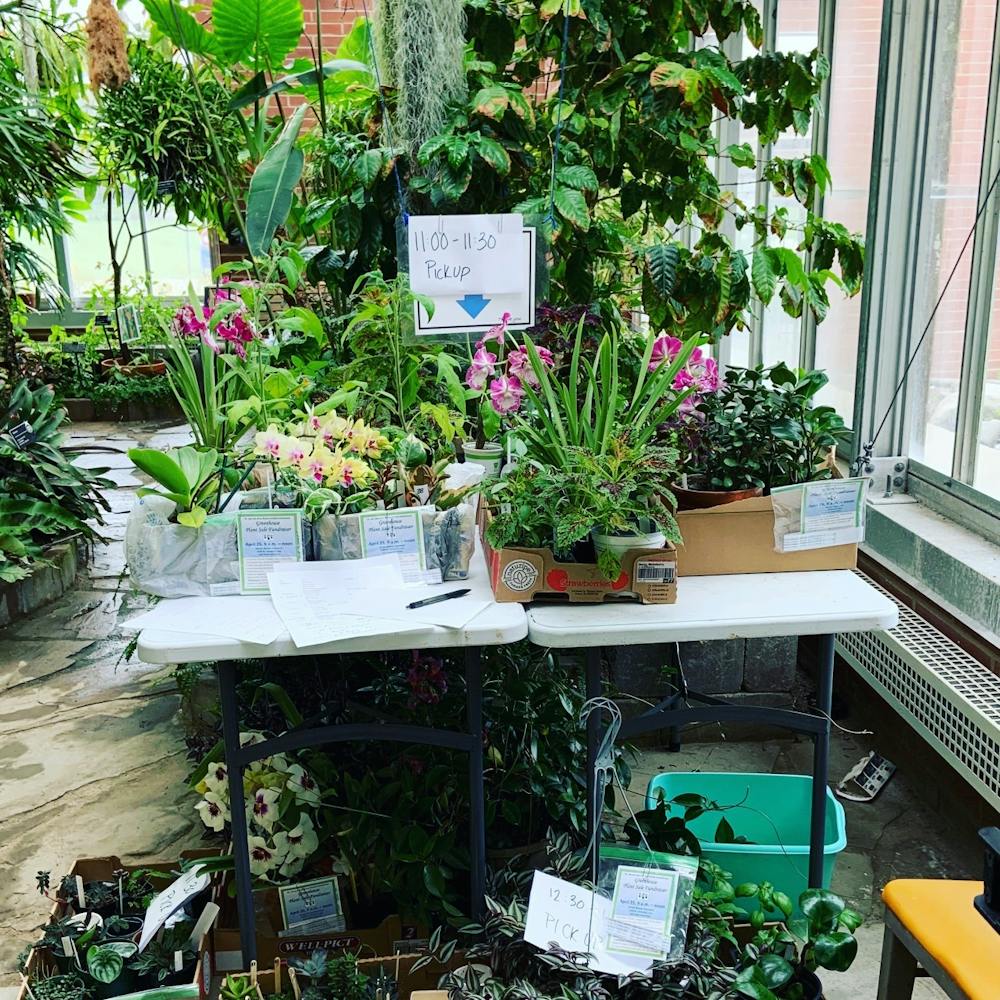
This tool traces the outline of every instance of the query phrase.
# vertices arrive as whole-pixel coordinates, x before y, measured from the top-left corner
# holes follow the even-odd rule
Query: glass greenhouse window
[[[948,0],[940,5],[935,51],[935,85],[928,111],[921,237],[922,254],[917,268],[915,320],[928,316],[942,291],[976,216],[984,134],[988,101],[992,43],[996,6],[994,0]],[[973,264],[972,255],[966,251],[946,291],[912,379],[910,403],[913,415],[909,454],[941,472],[951,471],[955,442],[967,305]]]
[[[828,118],[827,158],[834,184],[824,197],[824,212],[854,232],[865,232],[867,222],[882,14],[882,0],[841,0],[836,4]],[[819,397],[850,421],[854,402],[861,307],[861,296],[850,298],[833,293],[830,297],[830,311],[816,333],[815,366],[826,371],[831,380]]]
[[[982,376],[982,400],[979,414],[974,487],[995,497],[1000,497],[1000,296],[996,293],[1000,287],[1000,274],[995,273],[992,288],[992,305],[985,366]],[[997,268],[1000,269],[1000,246],[997,246]]]

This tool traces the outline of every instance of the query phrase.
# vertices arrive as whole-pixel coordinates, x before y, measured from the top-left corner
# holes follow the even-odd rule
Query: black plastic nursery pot
[[[794,978],[804,987],[804,1000],[824,1000],[823,987],[822,983],[815,973],[805,969],[799,969]]]
[[[120,917],[116,915],[105,922],[104,935],[106,940],[130,942],[135,941],[143,926],[143,918],[136,916],[128,916]],[[121,929],[109,929],[109,922],[113,919],[125,926]]]

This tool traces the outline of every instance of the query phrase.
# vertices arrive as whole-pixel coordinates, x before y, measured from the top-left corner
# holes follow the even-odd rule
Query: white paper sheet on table
[[[475,589],[467,595],[413,609],[409,608],[408,604],[464,588],[461,580],[451,584],[421,585],[382,591],[378,593],[375,605],[382,616],[406,623],[414,622],[456,629],[460,629],[493,603],[493,597]]]
[[[122,624],[124,630],[137,631],[147,629],[186,634],[203,635],[235,639],[253,644],[268,645],[285,632],[285,628],[269,597],[189,597],[163,600],[150,610]]]
[[[427,630],[427,624],[415,619],[409,626],[397,621],[371,615],[372,610],[381,611],[381,594],[402,586],[397,556],[385,556],[368,559],[283,566],[268,575],[272,603],[297,648],[301,648],[365,636]]]

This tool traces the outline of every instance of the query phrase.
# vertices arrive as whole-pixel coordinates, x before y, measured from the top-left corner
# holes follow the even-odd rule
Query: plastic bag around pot
[[[475,504],[464,502],[446,510],[427,509],[421,512],[426,569],[430,570],[439,569],[444,582],[468,579],[470,562],[475,549],[476,527]],[[326,514],[313,523],[313,560],[339,560],[364,558],[361,520],[357,514],[337,515]]]
[[[125,554],[132,585],[137,589],[156,596],[171,598],[189,596],[213,596],[217,585],[237,583],[239,567],[235,509],[209,516],[200,529],[169,522],[176,506],[171,500],[155,495],[148,495],[137,499],[126,523]]]

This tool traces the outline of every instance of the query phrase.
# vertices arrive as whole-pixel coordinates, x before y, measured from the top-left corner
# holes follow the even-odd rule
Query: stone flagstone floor
[[[62,875],[77,857],[118,853],[123,859],[140,861],[176,857],[179,851],[198,842],[202,833],[184,784],[187,770],[178,698],[169,667],[120,661],[129,638],[119,631],[119,623],[146,608],[150,599],[129,591],[122,544],[126,518],[140,480],[125,452],[135,446],[169,447],[188,443],[188,428],[143,424],[76,424],[71,437],[77,442],[118,448],[118,453],[84,455],[81,462],[93,467],[108,467],[116,488],[106,493],[112,507],[103,531],[108,543],[99,545],[71,591],[52,604],[0,631],[0,784],[3,806],[0,812],[0,875],[6,891],[0,914],[0,987],[12,987],[17,981],[15,960],[49,907],[35,890],[35,873],[41,869]]]

